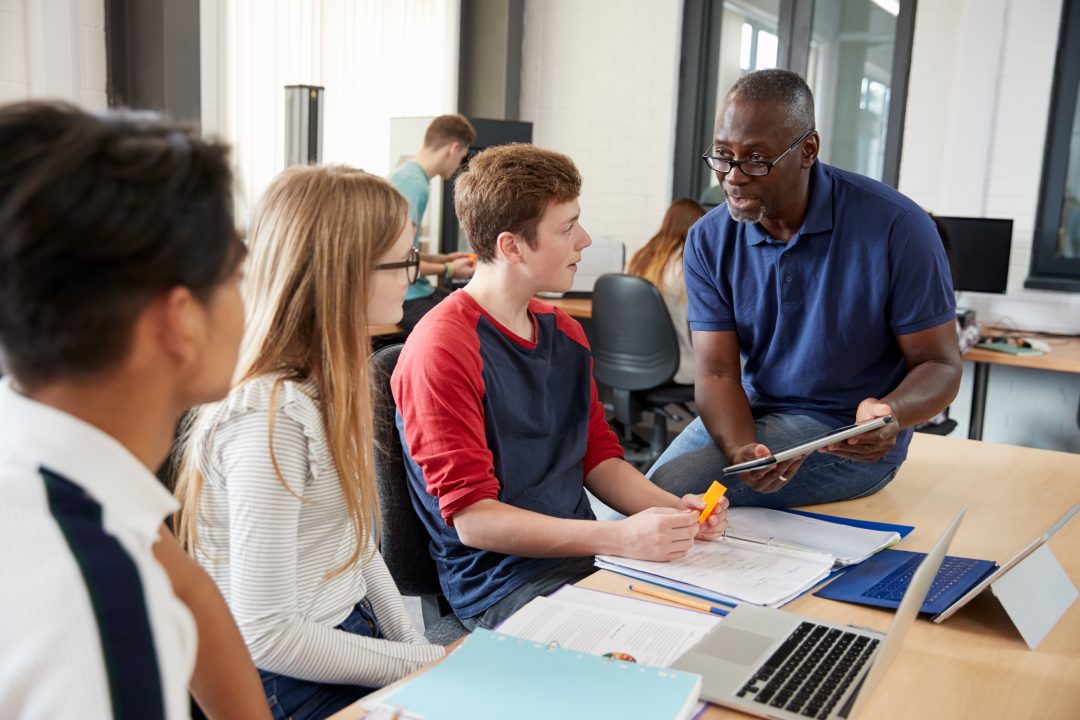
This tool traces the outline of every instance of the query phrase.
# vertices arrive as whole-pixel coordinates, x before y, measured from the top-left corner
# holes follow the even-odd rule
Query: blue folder
[[[791,509],[782,509],[782,511],[838,524],[872,530],[887,531],[893,531],[898,533],[902,540],[916,528],[912,526],[855,519]]]

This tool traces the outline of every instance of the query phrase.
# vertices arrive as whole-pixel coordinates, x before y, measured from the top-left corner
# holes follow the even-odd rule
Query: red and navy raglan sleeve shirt
[[[623,457],[622,449],[606,421],[593,378],[591,353],[581,325],[561,311],[537,300],[530,303],[536,339],[533,343],[515,335],[492,318],[465,291],[457,291],[428,313],[409,336],[391,380],[398,411],[397,420],[414,505],[432,540],[431,551],[438,567],[443,591],[458,617],[468,618],[485,610],[528,580],[555,565],[559,559],[511,556],[464,546],[453,526],[454,515],[479,500],[491,499],[558,518],[594,519],[584,488],[584,478],[603,460]]]

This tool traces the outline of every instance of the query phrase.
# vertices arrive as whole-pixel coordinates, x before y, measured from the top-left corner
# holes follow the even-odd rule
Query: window
[[[237,222],[246,224],[250,209],[275,175],[285,168],[284,127],[284,86],[291,84],[324,85],[323,163],[346,163],[383,176],[393,169],[389,149],[390,117],[427,116],[456,111],[459,4],[437,0],[370,0],[362,3],[349,0],[220,0],[215,3],[202,0],[202,8],[214,7],[214,38],[204,38],[203,47],[215,53],[214,58],[204,58],[203,86],[208,89],[203,125],[232,144],[237,181]]]
[[[1080,44],[1065,39],[1080,37],[1080,0],[1065,0],[1058,49],[1039,205],[1036,223],[1030,275],[1025,283],[1026,287],[1080,292],[1080,101]]]
[[[815,96],[818,128],[822,139],[821,158],[826,162],[885,182],[885,155],[889,131],[889,116],[899,3],[889,6],[870,0],[815,0],[807,71],[803,74]]]
[[[715,177],[696,159],[711,138],[716,110],[726,91],[745,73],[770,67],[785,67],[803,75],[816,97],[817,126],[822,138],[821,158],[826,162],[873,177],[895,186],[898,178],[903,109],[913,29],[914,0],[690,0],[685,0],[682,63],[677,126],[674,195],[698,197],[708,205],[723,201]]]

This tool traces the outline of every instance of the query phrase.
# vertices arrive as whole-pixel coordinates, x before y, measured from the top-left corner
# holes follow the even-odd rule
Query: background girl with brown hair
[[[665,214],[660,230],[631,258],[626,272],[647,279],[659,289],[669,310],[679,340],[680,364],[672,381],[682,384],[694,384],[694,360],[687,319],[687,299],[683,274],[683,251],[689,228],[706,213],[700,204],[689,198],[681,198],[674,201]]]

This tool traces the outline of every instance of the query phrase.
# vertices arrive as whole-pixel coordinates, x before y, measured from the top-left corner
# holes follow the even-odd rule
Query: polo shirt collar
[[[156,538],[163,520],[180,505],[150,471],[126,448],[114,438],[96,427],[57,409],[24,396],[13,389],[9,377],[0,381],[0,437],[20,455],[31,459],[36,465],[47,468],[82,488],[110,514],[112,522],[120,521],[151,541]]]
[[[804,220],[797,233],[798,237],[831,231],[833,225],[833,182],[831,174],[825,170],[825,165],[817,159],[810,170],[809,197],[806,214]],[[771,239],[758,223],[746,226],[745,238],[747,245],[754,246],[768,241]]]

